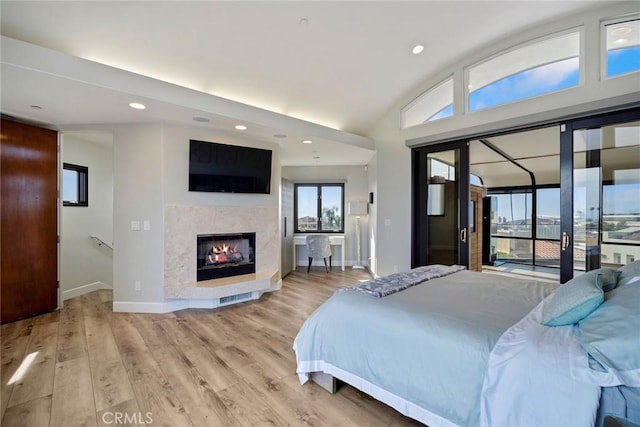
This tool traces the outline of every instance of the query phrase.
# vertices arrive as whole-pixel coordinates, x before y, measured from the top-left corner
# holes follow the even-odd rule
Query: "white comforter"
[[[481,425],[494,427],[557,426],[567,427],[592,426],[595,422],[601,388],[588,374],[588,357],[577,339],[577,326],[546,327],[540,324],[542,308],[549,300],[548,296],[530,313],[504,333],[496,344],[489,358],[488,370],[484,382],[481,403]]]

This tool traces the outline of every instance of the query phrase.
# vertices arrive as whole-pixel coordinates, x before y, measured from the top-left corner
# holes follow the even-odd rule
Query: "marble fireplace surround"
[[[166,299],[216,299],[251,292],[251,299],[259,298],[262,293],[280,289],[281,283],[279,270],[280,256],[280,244],[278,230],[278,207],[237,206],[231,207],[170,205],[165,208],[165,264],[164,293]],[[200,281],[196,279],[196,242],[198,234],[232,234],[256,232],[255,252],[256,258],[256,273],[228,278]]]

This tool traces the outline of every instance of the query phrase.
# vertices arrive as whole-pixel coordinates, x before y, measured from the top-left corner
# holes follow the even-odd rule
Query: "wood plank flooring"
[[[304,320],[339,287],[370,278],[367,273],[357,270],[341,271],[335,267],[328,275],[320,268],[308,274],[301,268],[285,277],[281,290],[265,295],[259,300],[213,310],[186,310],[165,314],[112,313],[112,292],[101,290],[65,301],[64,308],[55,312],[5,325],[1,329],[1,425],[7,427],[18,426],[172,426],[417,426],[421,425],[348,385],[343,386],[332,396],[312,382],[301,386],[295,373],[295,354],[292,349],[293,340]]]

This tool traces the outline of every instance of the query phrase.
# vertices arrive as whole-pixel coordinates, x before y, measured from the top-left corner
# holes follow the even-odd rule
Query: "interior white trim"
[[[609,112],[617,111],[640,106],[640,91],[634,92],[609,98],[545,111],[524,116],[520,116],[488,123],[412,139],[406,141],[406,147],[414,147],[463,139],[484,136],[494,133],[520,130],[536,126],[556,124],[562,121]]]
[[[102,282],[98,281],[89,284],[80,286],[72,289],[67,290],[62,292],[62,299],[63,301],[79,296],[98,290],[107,289],[111,290],[112,287]]]

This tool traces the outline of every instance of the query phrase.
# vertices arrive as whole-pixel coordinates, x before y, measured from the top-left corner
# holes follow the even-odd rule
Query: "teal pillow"
[[[631,282],[635,282],[640,275],[640,260],[621,266],[618,270],[620,273],[617,286],[619,287]]]
[[[602,288],[604,292],[608,292],[616,288],[618,280],[622,272],[606,268],[595,269],[588,273],[596,275],[596,281],[598,286]]]
[[[576,277],[567,282],[558,288],[543,308],[542,313],[542,324],[546,326],[560,326],[573,324],[578,322],[594,311],[604,300],[604,292],[597,282],[597,275],[590,272]]]
[[[612,291],[607,293],[604,303],[590,315],[579,322],[579,338],[583,347],[591,357],[601,364],[608,371],[614,371],[618,377],[633,382],[626,385],[640,386],[640,282],[616,288]]]

